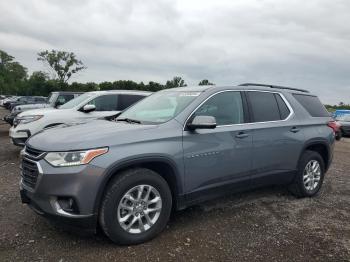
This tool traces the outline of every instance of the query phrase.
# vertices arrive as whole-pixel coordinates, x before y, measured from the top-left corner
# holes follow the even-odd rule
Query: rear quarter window
[[[295,98],[304,108],[312,117],[329,117],[329,113],[321,102],[318,98],[318,97],[310,95],[294,94],[293,95]]]

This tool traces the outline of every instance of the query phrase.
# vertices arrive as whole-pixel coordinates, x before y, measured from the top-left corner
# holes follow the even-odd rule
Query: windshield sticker
[[[182,97],[186,96],[186,97],[190,96],[191,97],[196,97],[200,95],[200,92],[184,92],[186,93],[182,93],[178,96]]]

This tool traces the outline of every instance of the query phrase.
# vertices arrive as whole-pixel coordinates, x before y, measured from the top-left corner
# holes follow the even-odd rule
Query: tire
[[[336,132],[335,139],[338,141],[340,141],[342,137],[342,132],[339,130],[340,131]]]
[[[324,161],[320,154],[314,151],[306,150],[302,155],[299,161],[297,173],[292,183],[289,187],[289,189],[293,195],[300,198],[305,197],[312,197],[316,195],[319,191],[322,186],[324,178],[325,172],[325,166]],[[319,175],[314,174],[307,178],[305,180],[306,182],[309,178],[310,183],[304,183],[304,179],[307,175],[307,168],[311,163],[311,167],[316,167],[317,162],[319,166]],[[311,176],[319,177],[317,185],[313,184],[314,188],[312,186],[312,179],[310,179]],[[316,181],[317,179],[313,180]]]
[[[115,243],[123,245],[139,244],[150,240],[159,234],[165,227],[169,219],[172,207],[172,197],[171,192],[167,183],[160,175],[151,170],[143,168],[135,168],[124,171],[119,174],[110,182],[108,186],[101,204],[99,215],[99,222],[102,229],[107,236]],[[138,197],[138,193],[142,187],[142,195],[141,199],[151,199],[154,201],[160,197],[160,202],[159,200],[155,203],[141,204],[141,201],[131,201],[130,199],[136,200]],[[126,218],[130,214],[128,221],[122,222],[122,219]],[[150,191],[149,198],[146,197],[148,191]],[[135,223],[131,223],[134,219],[138,219]],[[139,225],[144,223],[147,224],[143,227]],[[137,232],[140,228],[145,231]],[[154,211],[148,213],[149,210],[158,210]],[[131,227],[128,230],[123,227]],[[153,192],[148,189],[152,188]],[[125,206],[129,209],[124,209]],[[148,223],[149,220],[153,223]]]

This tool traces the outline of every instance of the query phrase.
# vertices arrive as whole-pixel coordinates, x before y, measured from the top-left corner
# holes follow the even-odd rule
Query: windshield
[[[47,99],[48,103],[52,105],[53,107],[56,98],[56,94],[55,93],[51,93]]]
[[[91,93],[85,93],[75,98],[64,104],[59,107],[59,109],[69,109],[73,108],[77,106],[86,100],[93,96],[93,94]]]
[[[138,121],[142,123],[157,124],[166,122],[173,118],[177,115],[192,102],[195,98],[199,96],[200,92],[187,92],[168,91],[156,93],[142,100],[121,114],[117,119],[130,119]]]

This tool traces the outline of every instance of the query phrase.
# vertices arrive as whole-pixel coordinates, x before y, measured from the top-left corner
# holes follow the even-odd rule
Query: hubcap
[[[305,189],[309,191],[313,191],[318,185],[320,181],[321,175],[321,168],[319,162],[315,160],[310,160],[305,167],[303,175],[303,181]]]
[[[118,221],[121,227],[126,231],[130,233],[136,234],[141,233],[148,230],[155,224],[159,217],[161,212],[162,206],[162,200],[160,195],[158,191],[153,187],[149,185],[139,185],[134,187],[125,193],[120,202],[118,206]]]

